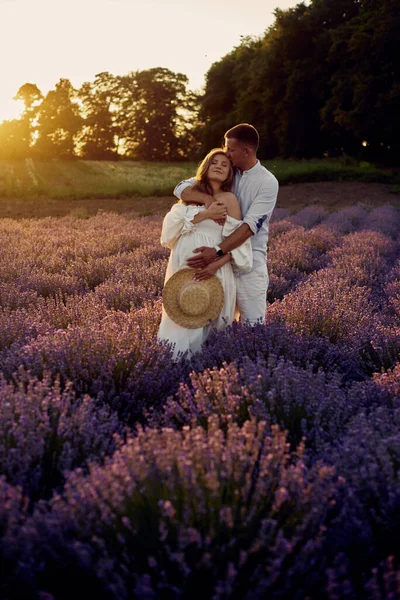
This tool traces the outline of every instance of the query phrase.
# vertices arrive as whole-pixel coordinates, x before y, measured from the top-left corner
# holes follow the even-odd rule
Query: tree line
[[[199,143],[194,135],[199,110],[197,94],[187,89],[188,77],[161,67],[147,70],[131,72],[123,76],[115,76],[107,72],[96,74],[94,81],[86,82],[76,90],[68,79],[62,79],[44,96],[36,84],[26,83],[19,88],[15,98],[24,102],[24,108],[21,118],[2,122],[0,126],[0,158],[24,158],[28,157],[73,159],[77,157],[101,160],[114,160],[122,157],[146,160],[178,160],[186,158]]]
[[[22,157],[27,156],[100,159],[132,158],[146,160],[173,160],[196,158],[213,147],[220,145],[225,131],[237,122],[249,122],[256,126],[261,135],[260,158],[287,157],[305,158],[343,155],[395,165],[400,157],[400,59],[397,40],[400,27],[400,0],[311,0],[308,6],[303,2],[288,10],[276,9],[273,25],[259,38],[242,38],[241,43],[209,69],[203,94],[197,94],[187,89],[188,80],[185,75],[161,68],[132,72],[124,76],[101,73],[77,90],[64,78],[44,98],[36,85],[27,83],[19,89],[16,98],[24,100],[25,110],[20,118],[0,124],[0,157]]]
[[[209,148],[220,141],[221,133],[237,122],[247,121],[255,125],[261,134],[260,154],[264,159],[278,156],[303,158],[342,155],[394,163],[400,159],[400,54],[398,50],[398,33],[400,29],[400,0],[312,0],[309,5],[301,3],[289,10],[276,10],[274,23],[261,39],[243,39],[241,44],[230,53],[212,66],[207,74],[206,87],[201,106],[201,117],[205,123],[203,143]]]

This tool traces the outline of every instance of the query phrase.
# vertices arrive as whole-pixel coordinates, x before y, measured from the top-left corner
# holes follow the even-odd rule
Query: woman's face
[[[227,180],[230,172],[231,166],[230,161],[226,155],[222,154],[217,154],[212,157],[210,165],[207,171],[207,176],[209,180],[213,180],[218,181],[222,183]]]

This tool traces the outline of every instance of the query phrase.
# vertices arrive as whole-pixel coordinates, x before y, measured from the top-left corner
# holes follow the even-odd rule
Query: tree
[[[84,117],[84,126],[80,142],[80,153],[83,157],[91,159],[115,159],[118,155],[119,140],[121,136],[121,130],[119,122],[121,101],[121,79],[105,71],[96,75],[94,82],[85,82],[79,90],[79,97]]]
[[[275,10],[276,21],[265,36],[262,47],[264,59],[252,65],[253,78],[250,90],[253,95],[264,99],[257,111],[257,116],[265,135],[265,141],[262,141],[261,154],[268,157],[278,154],[285,157],[305,157],[320,156],[325,149],[326,141],[321,134],[320,110],[323,103],[327,77],[325,66],[324,55],[327,50],[323,37],[324,33],[312,10],[303,3],[286,11]]]
[[[330,81],[330,95],[322,111],[325,128],[331,130],[340,144],[347,153],[360,156],[364,153],[370,159],[393,163],[398,162],[400,151],[399,133],[400,129],[400,60],[398,50],[398,32],[400,25],[400,14],[397,2],[390,0],[363,0],[356,15],[333,30],[329,61],[332,66],[332,75]],[[368,144],[363,152],[362,143]]]
[[[236,94],[236,90],[234,78],[234,70],[236,58],[236,53],[233,51],[219,61],[213,64],[206,75],[206,83],[205,92],[201,102],[200,117],[204,122],[204,127],[202,137],[203,151],[204,153],[214,147],[222,146],[224,132],[232,125],[235,108]]]
[[[252,97],[248,92],[251,76],[249,67],[257,53],[261,42],[257,38],[247,37],[242,37],[240,45],[219,61],[212,65],[206,76],[206,85],[205,92],[201,100],[200,117],[204,124],[202,137],[203,153],[208,151],[213,147],[222,146],[224,132],[239,121],[254,121],[253,114]]]
[[[206,114],[206,126],[205,139],[209,146],[220,140],[225,130],[238,122],[250,122],[259,130],[261,141],[259,154],[263,159],[278,155],[285,156],[306,156],[321,155],[325,148],[325,140],[320,132],[321,122],[319,112],[323,102],[326,76],[323,53],[327,50],[321,42],[320,29],[316,27],[309,8],[303,3],[287,11],[275,10],[275,22],[260,39],[243,38],[240,46],[213,66],[208,73],[205,93],[202,103],[201,115]]]
[[[13,150],[12,152],[14,157],[16,151],[19,158],[28,156],[34,140],[35,122],[39,108],[43,98],[42,93],[36,84],[28,83],[24,83],[18,90],[13,100],[22,100],[25,107],[23,114],[19,120],[9,121],[5,128],[8,132],[8,136],[13,137],[15,135],[19,136],[19,143],[12,143]]]
[[[149,70],[132,72],[121,78],[123,99],[121,105],[121,114],[120,121],[126,155],[145,160],[178,160],[187,155],[187,148],[183,147],[185,142],[192,145],[194,141],[189,134],[196,127],[197,100],[196,95],[185,90],[189,79],[184,75],[179,73],[174,73],[165,68],[154,68]]]
[[[27,141],[26,123],[21,119],[16,119],[12,120],[7,120],[0,123],[0,159],[7,159],[9,160],[25,158],[28,154],[29,148]]]
[[[310,4],[300,3],[292,9],[275,11],[275,21],[260,40],[243,38],[241,45],[212,66],[207,75],[206,86],[200,113],[204,121],[204,141],[207,148],[217,144],[226,129],[236,122],[250,122],[256,126],[261,136],[260,156],[266,158],[278,155],[301,157],[321,156],[325,153],[347,153],[361,156],[362,144],[367,144],[367,157],[395,162],[400,154],[399,130],[400,116],[398,109],[400,97],[400,57],[397,51],[400,16],[397,0],[311,0]]]
[[[56,85],[54,90],[49,91],[40,106],[38,111],[37,134],[37,140],[35,146],[35,151],[38,156],[45,157],[73,158],[75,155],[75,139],[82,126],[82,120],[79,111],[79,107],[75,100],[76,93],[72,85],[68,79],[61,79]]]

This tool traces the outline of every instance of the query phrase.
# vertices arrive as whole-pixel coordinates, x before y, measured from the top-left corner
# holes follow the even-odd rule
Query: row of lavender
[[[271,276],[267,325],[253,328],[237,325],[226,333],[216,333],[194,361],[173,363],[169,347],[156,342],[167,253],[159,244],[161,217],[140,218],[103,214],[87,220],[72,218],[0,222],[0,303],[0,558],[2,566],[0,598],[57,598],[84,597],[86,583],[99,598],[186,598],[200,593],[204,598],[383,599],[400,596],[400,481],[400,358],[400,214],[396,209],[355,206],[330,214],[317,206],[292,214],[277,208],[271,228],[269,259]]]

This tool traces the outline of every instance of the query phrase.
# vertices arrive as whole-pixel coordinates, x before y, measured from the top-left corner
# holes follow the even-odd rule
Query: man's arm
[[[207,209],[214,200],[213,196],[193,189],[192,187],[188,187],[183,190],[182,195],[182,201],[186,203],[192,203],[204,205]]]
[[[184,189],[193,185],[195,181],[194,177],[191,178],[186,180],[184,180],[177,184],[175,188],[174,189],[173,194],[177,197],[178,201],[182,199],[182,193]]]
[[[243,224],[222,242],[219,245],[223,252],[226,253],[231,251],[238,247],[253,235],[258,233],[264,222],[270,218],[276,203],[277,195],[279,186],[276,179],[272,176],[260,190],[243,219]],[[198,256],[188,259],[188,265],[193,268],[201,268],[211,263],[216,257],[216,250],[213,248],[202,247],[194,250]]]
[[[277,180],[272,176],[261,188],[243,218],[243,223],[248,225],[253,234],[257,234],[265,221],[269,221],[276,203],[279,186]]]
[[[206,194],[192,189],[192,187],[195,182],[195,178],[190,178],[192,179],[185,180],[179,183],[175,188],[173,194],[179,199],[186,203],[192,203],[204,205],[207,209],[214,200],[213,195]]]
[[[243,244],[248,238],[252,237],[253,233],[250,228],[246,223],[244,223],[239,227],[219,244],[219,246],[225,255]]]
[[[247,224],[243,224],[218,245],[226,256],[230,252],[244,243],[249,238],[254,234],[252,232]],[[215,248],[205,247],[201,247],[194,250],[198,255],[188,259],[187,263],[192,268],[202,268],[213,262],[217,256],[217,252]]]

